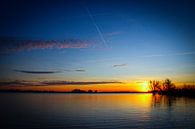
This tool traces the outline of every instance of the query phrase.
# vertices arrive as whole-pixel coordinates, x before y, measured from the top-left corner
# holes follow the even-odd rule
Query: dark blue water
[[[115,129],[144,128],[159,128],[163,129],[168,128],[191,129],[195,129],[195,99],[182,97],[153,96],[152,94],[71,94],[49,93],[0,93],[0,128],[3,129],[72,129]]]

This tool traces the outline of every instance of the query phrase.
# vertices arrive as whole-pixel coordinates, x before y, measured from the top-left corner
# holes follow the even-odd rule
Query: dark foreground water
[[[6,128],[14,129],[38,129],[36,128],[45,129],[89,129],[111,129],[148,128],[148,129],[155,128],[160,128],[164,129],[168,128],[187,129],[195,129],[195,99],[182,97],[153,96],[152,94],[78,94],[44,93],[0,93],[0,129],[8,129]]]

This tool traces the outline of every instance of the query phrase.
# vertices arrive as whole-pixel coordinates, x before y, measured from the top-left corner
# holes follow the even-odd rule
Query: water
[[[195,129],[195,99],[182,97],[153,96],[152,94],[74,94],[52,93],[0,93],[0,128],[5,129],[14,129],[18,128],[23,129],[91,129],[112,129],[147,128],[149,129],[154,128],[159,128],[166,129],[164,128]]]

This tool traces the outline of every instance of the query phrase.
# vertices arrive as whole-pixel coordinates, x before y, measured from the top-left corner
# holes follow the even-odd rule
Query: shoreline
[[[73,92],[69,91],[71,92],[67,92],[61,91],[63,92],[57,91],[26,91],[12,90],[0,90],[0,93],[58,93],[73,94],[94,94],[109,93],[136,93],[147,94],[145,93],[150,94],[152,94],[152,92],[121,92],[123,91],[116,92],[118,91],[114,92],[105,92],[107,91],[103,92],[105,91],[101,92]]]

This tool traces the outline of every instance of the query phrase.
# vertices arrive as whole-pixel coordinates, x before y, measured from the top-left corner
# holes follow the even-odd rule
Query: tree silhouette
[[[155,80],[151,81],[153,80],[150,80],[150,87],[151,91],[155,94],[155,93],[162,94],[176,94],[176,91],[178,91],[178,89],[176,89],[174,82],[173,84],[171,80],[167,78],[168,79],[166,79],[163,81],[162,82]]]
[[[154,81],[150,80],[150,88],[152,91],[153,92],[162,91],[162,90],[160,82],[161,81],[153,80]]]
[[[92,90],[88,90],[88,93],[93,93],[93,91]]]
[[[74,89],[70,92],[75,93],[86,93],[86,91],[84,90],[78,89]]]
[[[163,83],[163,90],[166,91],[170,91],[175,89],[175,84],[173,83],[172,82],[170,79],[165,79],[165,81]]]

